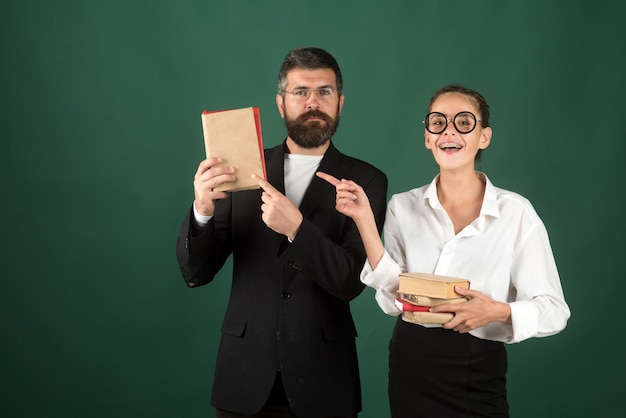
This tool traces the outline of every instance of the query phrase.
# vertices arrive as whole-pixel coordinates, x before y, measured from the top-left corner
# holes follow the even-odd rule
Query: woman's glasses
[[[475,129],[477,122],[481,122],[470,112],[465,111],[457,114],[451,119],[449,119],[443,114],[439,112],[432,112],[426,115],[425,120],[421,122],[425,125],[426,130],[434,134],[439,134],[445,131],[449,123],[451,122],[457,131],[462,134],[466,134],[471,132]]]

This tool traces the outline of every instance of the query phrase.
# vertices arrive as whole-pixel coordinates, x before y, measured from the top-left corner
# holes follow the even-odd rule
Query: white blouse
[[[470,279],[470,289],[478,291],[497,301],[510,303],[513,325],[498,322],[470,331],[475,337],[509,343],[519,342],[528,338],[553,335],[564,329],[571,312],[565,301],[558,273],[545,226],[528,200],[516,193],[494,187],[485,174],[477,173],[487,185],[479,217],[455,235],[452,222],[438,199],[436,187],[438,176],[428,185],[392,196],[388,205],[384,231],[385,252],[375,271],[367,261],[361,273],[361,282],[376,289],[376,301],[384,312],[393,316],[402,313],[395,304],[400,272],[422,272]]]

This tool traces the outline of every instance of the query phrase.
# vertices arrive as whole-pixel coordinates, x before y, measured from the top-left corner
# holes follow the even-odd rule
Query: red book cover
[[[401,299],[396,299],[396,305],[404,312],[429,312],[430,307],[426,306],[422,306],[413,304],[409,302],[405,301]]]

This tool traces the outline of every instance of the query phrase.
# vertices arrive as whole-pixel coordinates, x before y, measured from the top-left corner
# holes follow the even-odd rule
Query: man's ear
[[[339,102],[338,115],[341,115],[342,110],[344,103],[345,97],[346,96],[342,93],[339,98]]]
[[[276,104],[280,115],[284,120],[284,97],[280,94],[276,94]]]

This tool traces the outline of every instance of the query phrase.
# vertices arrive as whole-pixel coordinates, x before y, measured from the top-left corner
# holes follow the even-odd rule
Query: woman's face
[[[444,118],[438,115],[431,119],[430,131],[437,131],[446,127],[441,133],[434,134],[425,128],[425,146],[432,151],[434,157],[441,170],[463,170],[468,169],[473,172],[475,157],[479,149],[484,149],[488,147],[491,139],[491,128],[483,128],[480,123],[480,114],[477,106],[472,98],[458,93],[445,93],[438,97],[432,105],[430,112],[438,112],[447,118],[447,126]],[[472,124],[472,119],[462,112],[469,112],[475,116],[476,122],[475,128],[468,133],[462,133],[457,130],[453,121],[457,115],[456,124],[461,131],[467,130],[468,123]]]

